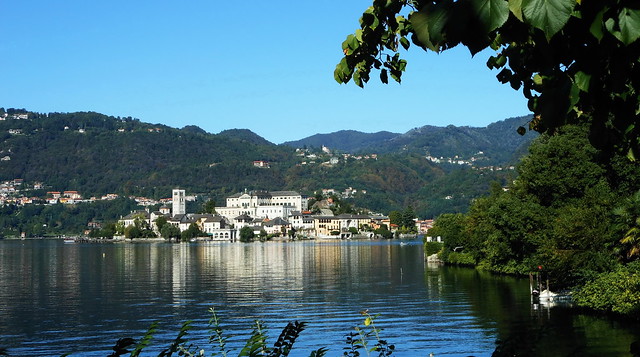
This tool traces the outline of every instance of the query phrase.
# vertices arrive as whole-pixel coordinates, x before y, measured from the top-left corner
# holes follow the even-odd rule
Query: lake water
[[[400,245],[397,241],[260,243],[170,244],[166,243],[68,244],[58,241],[27,241],[0,241],[0,348],[6,348],[11,356],[57,356],[67,352],[74,356],[106,356],[119,337],[141,338],[154,320],[159,322],[159,328],[147,352],[152,356],[167,347],[185,320],[194,320],[189,338],[210,353],[216,350],[208,345],[208,308],[215,307],[234,356],[250,333],[252,322],[259,318],[267,323],[271,344],[288,321],[299,320],[307,323],[290,356],[308,356],[310,351],[324,346],[329,348],[328,356],[342,356],[345,336],[363,321],[362,309],[378,315],[376,325],[383,329],[381,337],[397,347],[394,356],[488,356],[495,355],[546,356],[630,356],[629,345],[640,338],[640,325],[618,322],[577,313],[571,308],[531,306],[528,281],[511,277],[497,277],[470,269],[430,266],[424,262],[422,246],[418,241]]]

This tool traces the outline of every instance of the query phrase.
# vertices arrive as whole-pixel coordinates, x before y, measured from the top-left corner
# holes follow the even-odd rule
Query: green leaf
[[[498,54],[495,64],[498,67],[503,67],[506,63],[507,62],[507,58],[505,55],[501,54],[499,56]]]
[[[482,25],[485,32],[488,33],[503,25],[508,18],[509,12],[509,4],[503,0],[471,0],[471,4],[474,14]]]
[[[410,46],[410,42],[408,41],[406,37],[401,37],[399,41],[402,46],[405,50],[408,50]]]
[[[522,0],[522,8],[525,22],[536,28],[542,30],[548,40],[565,26],[571,15],[576,4],[576,0]]]
[[[336,69],[334,71],[334,78],[337,82],[341,84],[343,83],[347,83],[351,77],[353,73],[353,69],[349,67],[346,58],[343,57],[340,62],[336,65]]]
[[[434,51],[438,51],[432,43],[431,43],[429,31],[429,18],[425,12],[414,12],[410,18],[410,20],[414,29],[414,33],[421,44],[430,49]]]
[[[342,45],[343,53],[348,56],[349,55],[353,54],[355,50],[356,50],[360,47],[360,43],[355,35],[351,34],[346,37],[348,38],[342,43]]]
[[[513,73],[507,68],[503,68],[496,76],[496,77],[502,84],[506,83],[510,81],[513,75]]]
[[[353,75],[353,80],[356,85],[362,88],[363,88],[363,82],[360,76],[361,74],[361,73],[358,69]]]
[[[570,89],[569,94],[569,105],[567,109],[567,113],[571,111],[575,106],[578,102],[580,98],[580,90],[577,84],[573,84]]]
[[[623,8],[619,16],[619,23],[620,31],[613,34],[622,42],[626,45],[628,45],[636,41],[640,36],[640,10],[627,8]]]
[[[407,61],[403,59],[400,59],[398,62],[397,69],[401,71],[405,71],[406,69]]]
[[[585,92],[589,92],[589,85],[591,77],[592,76],[581,71],[580,71],[576,73],[574,77],[574,81],[576,85],[581,91]]]
[[[534,84],[538,85],[538,86],[542,85],[543,81],[543,77],[539,74],[535,74],[537,75],[534,75],[533,80]]]
[[[386,69],[382,69],[380,73],[380,78],[382,83],[383,82],[384,84],[388,84],[388,73]]]
[[[375,16],[373,13],[373,11],[369,11],[369,9],[362,15],[361,19],[361,23],[362,27],[370,27],[374,22]]]
[[[419,11],[412,14],[410,21],[414,29],[415,34],[420,42],[433,51],[438,52],[442,49],[446,41],[446,27],[452,12],[454,11],[453,3],[447,2],[443,2],[435,5],[431,4]]]
[[[363,41],[363,30],[361,29],[357,29],[355,33],[355,36],[358,41],[361,42]]]
[[[590,27],[590,33],[599,41],[601,41],[603,37],[604,33],[603,32],[603,17],[605,10],[606,9],[603,9],[596,15],[593,22]]]
[[[516,18],[523,22],[524,22],[522,11],[522,0],[508,0],[508,4],[509,10],[513,13]]]

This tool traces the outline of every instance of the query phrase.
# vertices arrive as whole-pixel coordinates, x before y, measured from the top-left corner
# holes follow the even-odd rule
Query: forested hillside
[[[22,179],[28,183],[40,182],[45,185],[43,192],[52,191],[77,190],[85,197],[98,196],[111,193],[159,198],[169,197],[171,188],[183,187],[191,194],[200,194],[220,202],[228,195],[246,189],[295,190],[311,196],[317,191],[328,188],[341,192],[350,187],[356,189],[356,194],[348,198],[354,206],[384,213],[412,205],[419,217],[430,218],[444,212],[465,212],[471,200],[484,194],[493,180],[503,184],[513,178],[513,171],[474,167],[471,161],[460,164],[432,162],[419,149],[377,154],[372,150],[369,155],[351,155],[337,149],[328,154],[318,149],[296,150],[285,145],[275,145],[246,129],[227,130],[217,134],[211,134],[193,125],[178,129],[159,124],[144,123],[132,118],[118,118],[90,112],[41,114],[12,109],[0,113],[11,113],[0,125],[0,180]],[[506,141],[496,133],[496,138],[490,139],[485,135],[483,149],[493,152],[492,139],[498,148]],[[447,133],[465,132],[471,129],[440,128],[429,130],[434,136],[440,129]],[[449,152],[461,155],[479,149],[454,149],[450,145]],[[28,119],[15,119],[12,114],[28,113]],[[254,167],[255,160],[268,163],[267,167]],[[422,137],[412,132],[409,136],[416,142]],[[490,162],[481,157],[479,164],[486,165]],[[461,145],[465,141],[457,138],[455,142]],[[514,141],[522,140],[513,132]],[[351,142],[364,142],[359,139]]]
[[[88,195],[98,195],[112,192],[157,197],[167,196],[171,188],[178,186],[187,187],[193,192],[207,192],[215,190],[234,192],[243,187],[263,187],[267,189],[280,189],[284,183],[280,169],[260,170],[253,167],[253,160],[264,160],[279,165],[289,166],[293,157],[292,150],[264,144],[259,145],[241,138],[203,133],[190,127],[180,130],[161,125],[148,124],[129,118],[115,118],[95,113],[52,113],[46,116],[40,115],[28,120],[10,120],[0,121],[1,142],[0,152],[11,160],[1,161],[1,179],[21,178],[28,182],[41,181],[56,190],[79,190]]]

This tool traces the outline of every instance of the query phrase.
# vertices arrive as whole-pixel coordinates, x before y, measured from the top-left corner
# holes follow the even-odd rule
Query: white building
[[[311,212],[305,211],[306,212],[295,211],[290,214],[288,219],[292,227],[302,234],[312,235],[314,232],[314,218],[311,214]]]
[[[215,207],[216,212],[231,221],[235,218],[242,215],[247,215],[256,218],[262,218],[273,219],[277,217],[286,218],[294,211],[303,211],[307,209],[307,200],[300,193],[293,191],[254,191],[246,192],[240,193],[227,197],[225,207]]]

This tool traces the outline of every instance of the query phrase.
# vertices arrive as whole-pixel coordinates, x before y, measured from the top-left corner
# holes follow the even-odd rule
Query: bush
[[[622,266],[615,271],[606,273],[599,274],[596,278],[574,292],[574,300],[578,306],[585,307],[599,311],[608,312],[625,315],[636,315],[640,314],[640,260],[626,266]]]
[[[469,265],[474,265],[477,263],[476,262],[472,255],[468,253],[449,252],[449,253],[446,258],[446,263],[457,265],[465,265],[465,266]]]
[[[437,242],[426,242],[425,241],[424,246],[425,255],[428,256],[435,254],[440,253],[443,247],[443,243]]]
[[[390,231],[384,228],[379,228],[374,231],[375,234],[380,236],[385,239],[392,239],[393,237],[393,233]]]
[[[239,233],[241,242],[250,242],[254,240],[255,235],[252,228],[248,226],[245,226],[241,228]]]

